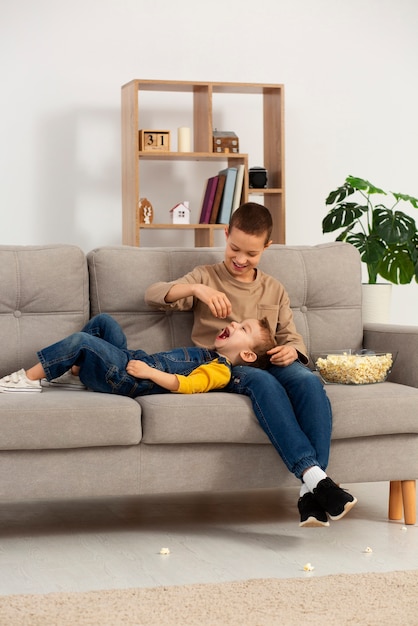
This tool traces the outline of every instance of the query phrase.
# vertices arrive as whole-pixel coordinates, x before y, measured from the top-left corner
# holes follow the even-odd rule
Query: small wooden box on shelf
[[[140,246],[140,229],[163,230],[194,230],[194,246],[214,246],[214,231],[225,228],[225,224],[146,224],[139,221],[138,204],[142,194],[140,188],[140,170],[142,162],[157,160],[180,161],[202,161],[213,162],[218,168],[233,167],[243,164],[245,168],[242,199],[245,203],[252,194],[263,195],[263,204],[270,210],[273,220],[272,238],[274,243],[285,243],[284,153],[284,87],[278,84],[229,83],[147,80],[134,79],[122,87],[122,244]],[[268,172],[268,189],[250,189],[248,177],[248,155],[234,152],[214,152],[213,140],[212,99],[216,94],[239,94],[243,96],[257,94],[262,95],[263,137],[262,135],[264,166]],[[140,116],[138,94],[142,91],[191,93],[193,97],[193,131],[194,145],[191,152],[170,152],[170,131],[139,130]],[[150,137],[153,133],[151,145],[156,141],[157,148],[147,147]]]

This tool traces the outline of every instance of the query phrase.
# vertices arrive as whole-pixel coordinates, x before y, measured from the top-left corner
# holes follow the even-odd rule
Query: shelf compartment
[[[195,247],[214,247],[214,231],[225,229],[226,224],[170,224],[152,223],[150,224],[139,224],[139,230],[194,230],[195,238]]]

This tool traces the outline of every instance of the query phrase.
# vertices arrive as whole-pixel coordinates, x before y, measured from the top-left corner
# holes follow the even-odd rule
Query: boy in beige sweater
[[[146,293],[146,303],[159,309],[194,310],[192,339],[196,346],[207,347],[216,331],[227,320],[266,317],[275,333],[276,346],[269,351],[270,365],[267,372],[244,366],[233,367],[231,383],[224,390],[246,395],[251,399],[256,416],[288,469],[302,482],[298,504],[301,526],[329,526],[328,518],[338,521],[358,502],[353,496],[335,484],[325,473],[329,458],[332,423],[330,404],[319,378],[306,367],[308,359],[305,345],[295,326],[287,292],[281,283],[258,268],[262,254],[271,244],[272,218],[266,207],[255,203],[245,203],[234,212],[226,230],[225,261],[212,265],[199,266],[184,276],[172,282],[159,282],[149,287]]]

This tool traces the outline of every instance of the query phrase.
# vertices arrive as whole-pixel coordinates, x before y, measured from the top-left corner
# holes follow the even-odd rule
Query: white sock
[[[303,474],[303,481],[311,493],[314,490],[320,481],[327,477],[327,474],[318,466],[314,466],[309,469]]]
[[[309,493],[309,490],[306,484],[304,483],[302,483],[300,490],[300,497],[302,497],[307,493]]]

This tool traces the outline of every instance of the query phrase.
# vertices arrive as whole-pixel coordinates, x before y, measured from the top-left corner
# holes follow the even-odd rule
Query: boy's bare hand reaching
[[[195,296],[205,304],[208,306],[213,316],[219,318],[225,318],[232,314],[232,305],[225,293],[216,290],[206,285],[196,284],[195,286]]]
[[[172,286],[164,298],[167,303],[174,302],[182,298],[186,298],[191,296],[198,299],[208,306],[213,316],[219,318],[225,318],[232,314],[232,305],[225,293],[203,284],[197,283],[198,284],[180,283]]]
[[[298,354],[296,349],[292,346],[288,345],[284,345],[280,346],[276,346],[266,353],[272,356],[270,360],[272,364],[283,367],[291,364],[298,358]]]

